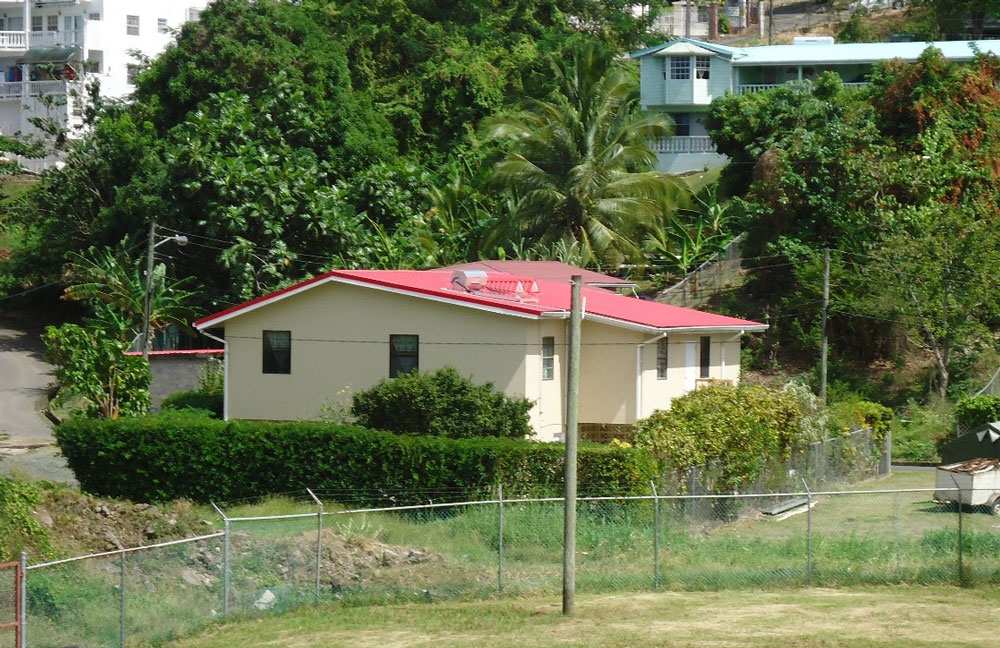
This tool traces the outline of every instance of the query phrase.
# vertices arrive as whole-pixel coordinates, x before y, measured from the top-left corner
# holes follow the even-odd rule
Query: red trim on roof
[[[216,323],[240,312],[278,299],[290,292],[306,289],[315,284],[328,281],[366,285],[420,298],[424,296],[443,301],[482,307],[538,317],[552,313],[567,313],[570,307],[570,284],[497,272],[489,273],[488,289],[469,293],[451,283],[452,272],[447,270],[427,271],[398,270],[338,270],[329,272],[198,320],[194,325],[199,328],[208,323]],[[605,290],[583,286],[582,292],[585,299],[585,313],[618,321],[625,325],[657,330],[676,328],[711,328],[740,329],[765,327],[760,323],[624,296]],[[507,293],[489,287],[515,286],[519,280],[526,290],[520,302],[514,292]],[[533,284],[537,286],[537,292],[529,292]]]
[[[194,349],[190,350],[157,350],[148,352],[150,356],[166,356],[199,355],[224,355],[224,349]],[[142,356],[142,351],[127,351],[124,355],[131,356]]]

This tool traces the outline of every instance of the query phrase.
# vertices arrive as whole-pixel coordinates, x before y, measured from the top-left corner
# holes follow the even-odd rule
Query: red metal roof
[[[338,270],[329,272],[198,320],[194,325],[199,328],[210,328],[242,313],[327,282],[347,283],[487,310],[525,317],[566,317],[570,309],[571,288],[569,284],[498,272],[488,273],[488,284],[485,290],[470,292],[451,282],[453,271],[444,269],[427,271],[397,270]],[[734,330],[765,330],[765,324],[635,298],[584,286],[582,292],[584,299],[585,318],[631,328],[664,330],[682,328],[720,328]],[[512,290],[519,281],[526,292],[518,294]]]
[[[447,270],[463,269],[514,274],[543,280],[570,283],[572,275],[580,275],[585,285],[617,287],[635,287],[634,283],[627,280],[555,261],[492,260],[486,260],[448,266],[439,270]]]

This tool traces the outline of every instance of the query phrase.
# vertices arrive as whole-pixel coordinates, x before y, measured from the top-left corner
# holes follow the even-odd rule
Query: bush
[[[722,481],[729,489],[752,481],[762,473],[770,460],[787,457],[792,447],[803,440],[801,411],[795,393],[758,386],[739,386],[715,385],[698,389],[673,401],[669,411],[659,411],[636,424],[635,446],[650,450],[665,469],[675,470],[703,464],[716,460],[721,462]]]
[[[37,487],[32,484],[0,476],[0,562],[15,561],[21,551],[31,548],[43,553],[48,552],[50,539],[47,531],[32,515],[34,507],[40,502],[40,493]]]
[[[983,424],[1000,420],[1000,397],[989,395],[978,395],[961,399],[956,405],[955,416],[958,424],[963,432],[968,432]]]
[[[224,397],[222,393],[213,393],[202,391],[185,391],[172,394],[161,403],[161,410],[183,410],[187,409],[198,410],[207,410],[216,418],[223,418]]]
[[[425,373],[414,372],[402,375],[390,380],[382,380],[371,388],[356,394],[353,399],[352,413],[357,419],[358,424],[370,428],[385,430],[399,434],[440,436],[454,439],[480,437],[523,438],[532,434],[528,414],[532,406],[531,401],[523,398],[512,398],[494,389],[492,384],[476,385],[470,379],[460,376],[454,368],[446,367],[435,372]]]
[[[845,432],[861,428],[868,428],[872,430],[872,436],[875,443],[881,443],[884,439],[891,426],[894,416],[893,410],[878,403],[865,400],[854,400],[836,403],[831,406],[832,419],[841,432]]]
[[[392,490],[475,489],[502,483],[511,495],[559,488],[563,477],[563,445],[507,439],[461,439],[403,436],[361,428],[312,422],[221,421],[175,412],[160,416],[111,420],[71,419],[55,429],[60,448],[84,490],[107,497],[120,497],[138,501],[160,501],[184,497],[198,501],[229,500],[310,488],[367,493]],[[656,463],[648,452],[630,448],[580,444],[578,473],[581,492],[648,492],[648,482],[656,474]]]

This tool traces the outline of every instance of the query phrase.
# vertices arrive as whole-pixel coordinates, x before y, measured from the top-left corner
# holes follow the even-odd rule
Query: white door
[[[684,389],[685,393],[689,392],[695,389],[696,385],[696,379],[699,371],[696,342],[692,341],[685,342],[685,362]]]

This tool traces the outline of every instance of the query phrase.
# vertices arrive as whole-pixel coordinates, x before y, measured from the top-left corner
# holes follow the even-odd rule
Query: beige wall
[[[346,386],[352,394],[388,377],[390,334],[419,334],[419,367],[423,372],[450,365],[479,383],[490,382],[509,395],[526,397],[536,404],[531,411],[531,423],[539,440],[547,441],[563,439],[567,338],[567,320],[521,318],[350,285],[332,283],[321,285],[230,320],[225,324],[228,344],[228,417],[235,418],[282,420],[317,418],[324,403],[336,399]],[[579,421],[583,423],[633,423],[636,419],[636,349],[641,348],[641,398],[639,419],[669,405],[671,400],[687,392],[685,342],[695,342],[695,375],[699,370],[699,335],[670,335],[668,379],[656,379],[656,343],[642,344],[655,336],[591,321],[583,321]],[[262,374],[262,330],[290,330],[292,334],[291,375]],[[740,338],[738,334],[717,334],[712,336],[711,377],[739,381]],[[547,335],[555,338],[554,379],[542,380],[541,341]]]
[[[324,403],[348,385],[353,393],[367,388],[389,375],[389,334],[419,334],[419,368],[424,371],[451,365],[477,382],[489,382],[510,395],[526,395],[525,348],[534,342],[537,321],[490,313],[382,291],[341,284],[325,284],[245,314],[226,322],[226,336],[229,346],[229,418],[285,420],[317,418]],[[262,374],[262,330],[291,330],[291,373],[287,375]]]

